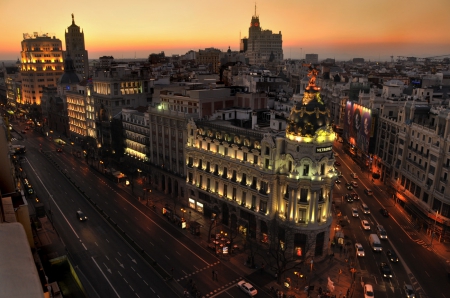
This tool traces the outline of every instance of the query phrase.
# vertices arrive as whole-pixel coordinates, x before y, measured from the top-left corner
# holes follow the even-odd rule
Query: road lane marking
[[[33,166],[32,166],[30,162],[27,161],[29,160],[25,158],[25,159],[28,163],[30,166],[30,167],[35,174],[37,179],[38,179],[43,187],[47,193],[50,199],[54,204],[60,213],[64,218],[71,229],[75,235],[78,239],[80,238],[72,226],[69,222],[67,218],[62,211],[59,206],[53,198],[53,197],[48,190],[38,174],[37,173]]]
[[[430,278],[430,276],[427,271],[423,271],[429,276]]]
[[[86,250],[88,250],[84,244],[83,242],[82,245],[85,249]]]
[[[170,259],[166,254],[165,256],[166,258],[170,260]]]
[[[104,273],[103,271],[97,263],[93,257],[91,257],[91,258],[104,277],[105,278],[112,289],[117,296],[118,297],[120,298],[120,296],[115,289],[107,277]],[[120,272],[119,273],[120,275]]]

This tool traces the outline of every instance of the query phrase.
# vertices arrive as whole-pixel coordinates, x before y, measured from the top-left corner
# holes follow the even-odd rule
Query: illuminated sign
[[[332,151],[332,146],[328,146],[324,147],[316,147],[316,153],[320,153]]]

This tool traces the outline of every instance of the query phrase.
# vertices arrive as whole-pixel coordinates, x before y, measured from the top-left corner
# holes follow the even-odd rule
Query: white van
[[[373,251],[382,251],[382,248],[381,243],[377,235],[375,234],[370,234],[369,237],[369,242],[371,247]]]

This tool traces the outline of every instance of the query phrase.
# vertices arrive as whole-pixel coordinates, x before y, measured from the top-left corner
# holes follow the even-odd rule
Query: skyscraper
[[[67,29],[65,33],[66,54],[70,55],[73,60],[76,72],[78,74],[84,79],[88,77],[89,75],[88,53],[85,47],[84,36],[84,32],[75,24],[74,19],[74,14],[72,14],[72,23]]]
[[[25,32],[23,35],[24,39],[21,43],[22,50],[21,53],[21,67],[22,89],[22,99],[21,103],[34,104],[41,105],[42,87],[56,87],[57,80],[63,73],[63,59],[62,42],[54,36],[50,37],[48,33],[42,34],[35,32],[31,35]]]
[[[269,62],[280,61],[283,59],[282,40],[282,35],[280,30],[278,34],[274,33],[270,30],[263,30],[259,21],[259,17],[256,13],[256,6],[255,8],[255,15],[252,17],[249,29],[249,36],[247,42],[246,58],[248,58],[250,64],[263,64]],[[242,42],[245,43],[245,37]]]

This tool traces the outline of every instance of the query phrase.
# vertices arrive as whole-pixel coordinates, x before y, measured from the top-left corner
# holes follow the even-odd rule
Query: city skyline
[[[219,7],[215,2],[204,0],[192,1],[186,4],[171,0],[155,4],[133,0],[128,1],[125,9],[122,2],[101,0],[94,3],[82,0],[74,7],[56,7],[50,3],[42,3],[30,9],[21,9],[19,15],[10,13],[0,20],[1,27],[10,29],[5,31],[1,39],[0,60],[15,60],[20,57],[20,44],[23,39],[23,33],[47,33],[63,41],[63,49],[65,50],[64,33],[71,23],[71,13],[75,15],[75,23],[85,32],[85,41],[90,60],[103,56],[113,56],[117,59],[124,58],[147,58],[149,54],[163,51],[169,56],[173,54],[184,54],[188,51],[213,47],[225,51],[230,47],[233,51],[239,51],[239,39],[247,36],[251,18],[255,13],[255,2],[231,0]],[[343,60],[359,57],[374,61],[389,61],[391,56],[412,56],[422,58],[450,54],[450,35],[447,30],[450,26],[450,19],[445,14],[450,6],[447,0],[430,0],[425,8],[422,1],[367,1],[347,0],[340,3],[331,3],[326,0],[321,0],[302,3],[298,1],[284,0],[275,2],[264,0],[256,2],[256,13],[259,17],[262,29],[277,33],[281,31],[283,38],[284,59],[295,59],[304,58],[306,53],[315,53],[319,55],[319,59],[332,58]],[[0,2],[0,10],[12,12],[17,9],[11,0]]]

